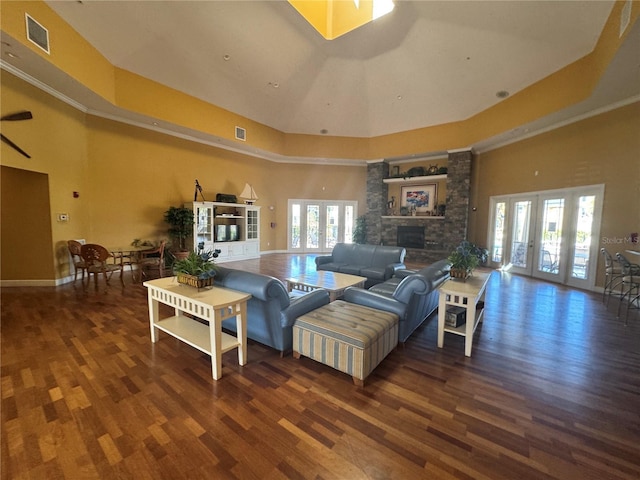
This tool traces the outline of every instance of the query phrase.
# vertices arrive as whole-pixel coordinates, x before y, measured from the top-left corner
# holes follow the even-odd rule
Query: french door
[[[324,201],[295,199],[288,202],[288,250],[292,252],[309,253],[331,251],[336,243],[342,242],[351,243],[354,225],[357,212],[357,201]]]
[[[491,197],[491,213],[489,229],[490,262],[494,267],[579,288],[590,289],[594,288],[598,253],[600,223],[604,185],[495,197]]]

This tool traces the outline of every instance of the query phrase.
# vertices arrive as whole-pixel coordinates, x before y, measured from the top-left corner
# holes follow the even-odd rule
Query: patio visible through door
[[[581,288],[592,288],[595,284],[595,277],[598,254],[600,223],[604,185],[597,185],[563,190],[491,197],[491,212],[489,228],[490,262],[493,267]]]

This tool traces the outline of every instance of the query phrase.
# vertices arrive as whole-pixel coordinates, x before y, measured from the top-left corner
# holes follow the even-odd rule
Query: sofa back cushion
[[[384,267],[391,264],[403,263],[406,254],[406,250],[404,247],[390,246],[375,246],[375,253],[372,257],[372,261],[371,266],[380,267]]]
[[[332,258],[332,263],[351,263],[351,258],[356,244],[337,243],[334,247],[331,254]]]

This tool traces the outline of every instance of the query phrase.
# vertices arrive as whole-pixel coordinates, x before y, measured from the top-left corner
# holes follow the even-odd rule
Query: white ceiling
[[[515,93],[591,52],[611,11],[614,1],[398,1],[393,13],[330,42],[324,39],[285,1],[47,1],[60,16],[115,65],[284,132],[359,137],[371,137],[465,119],[501,101],[495,94],[501,90]],[[640,28],[634,28],[635,34],[626,41],[608,71],[609,80],[589,102],[568,110],[574,116],[640,94]],[[24,62],[15,66],[47,84],[57,81],[46,67],[30,67]],[[84,104],[91,101],[86,93],[59,82],[64,94]],[[91,110],[110,109],[94,100]],[[563,121],[567,115],[559,112],[552,121]],[[56,37],[52,37],[51,48],[56,49]],[[4,62],[15,63],[3,56]]]

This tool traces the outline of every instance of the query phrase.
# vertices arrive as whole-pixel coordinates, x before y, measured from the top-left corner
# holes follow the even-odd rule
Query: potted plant
[[[357,218],[355,226],[353,233],[353,243],[360,244],[366,244],[366,216],[362,215]]]
[[[185,258],[176,260],[173,265],[173,272],[177,277],[177,282],[201,288],[212,285],[216,272],[215,258],[221,253],[219,249],[204,251],[201,247],[198,250],[189,252]]]
[[[457,278],[466,279],[479,264],[479,260],[478,256],[475,252],[475,246],[466,240],[463,240],[458,246],[448,257],[449,262],[451,262],[450,275],[453,278]]]
[[[179,259],[187,256],[189,251],[186,247],[186,239],[193,233],[194,215],[192,210],[185,207],[175,207],[171,206],[164,214],[164,219],[170,226],[168,234],[178,245],[172,243],[174,256]]]

